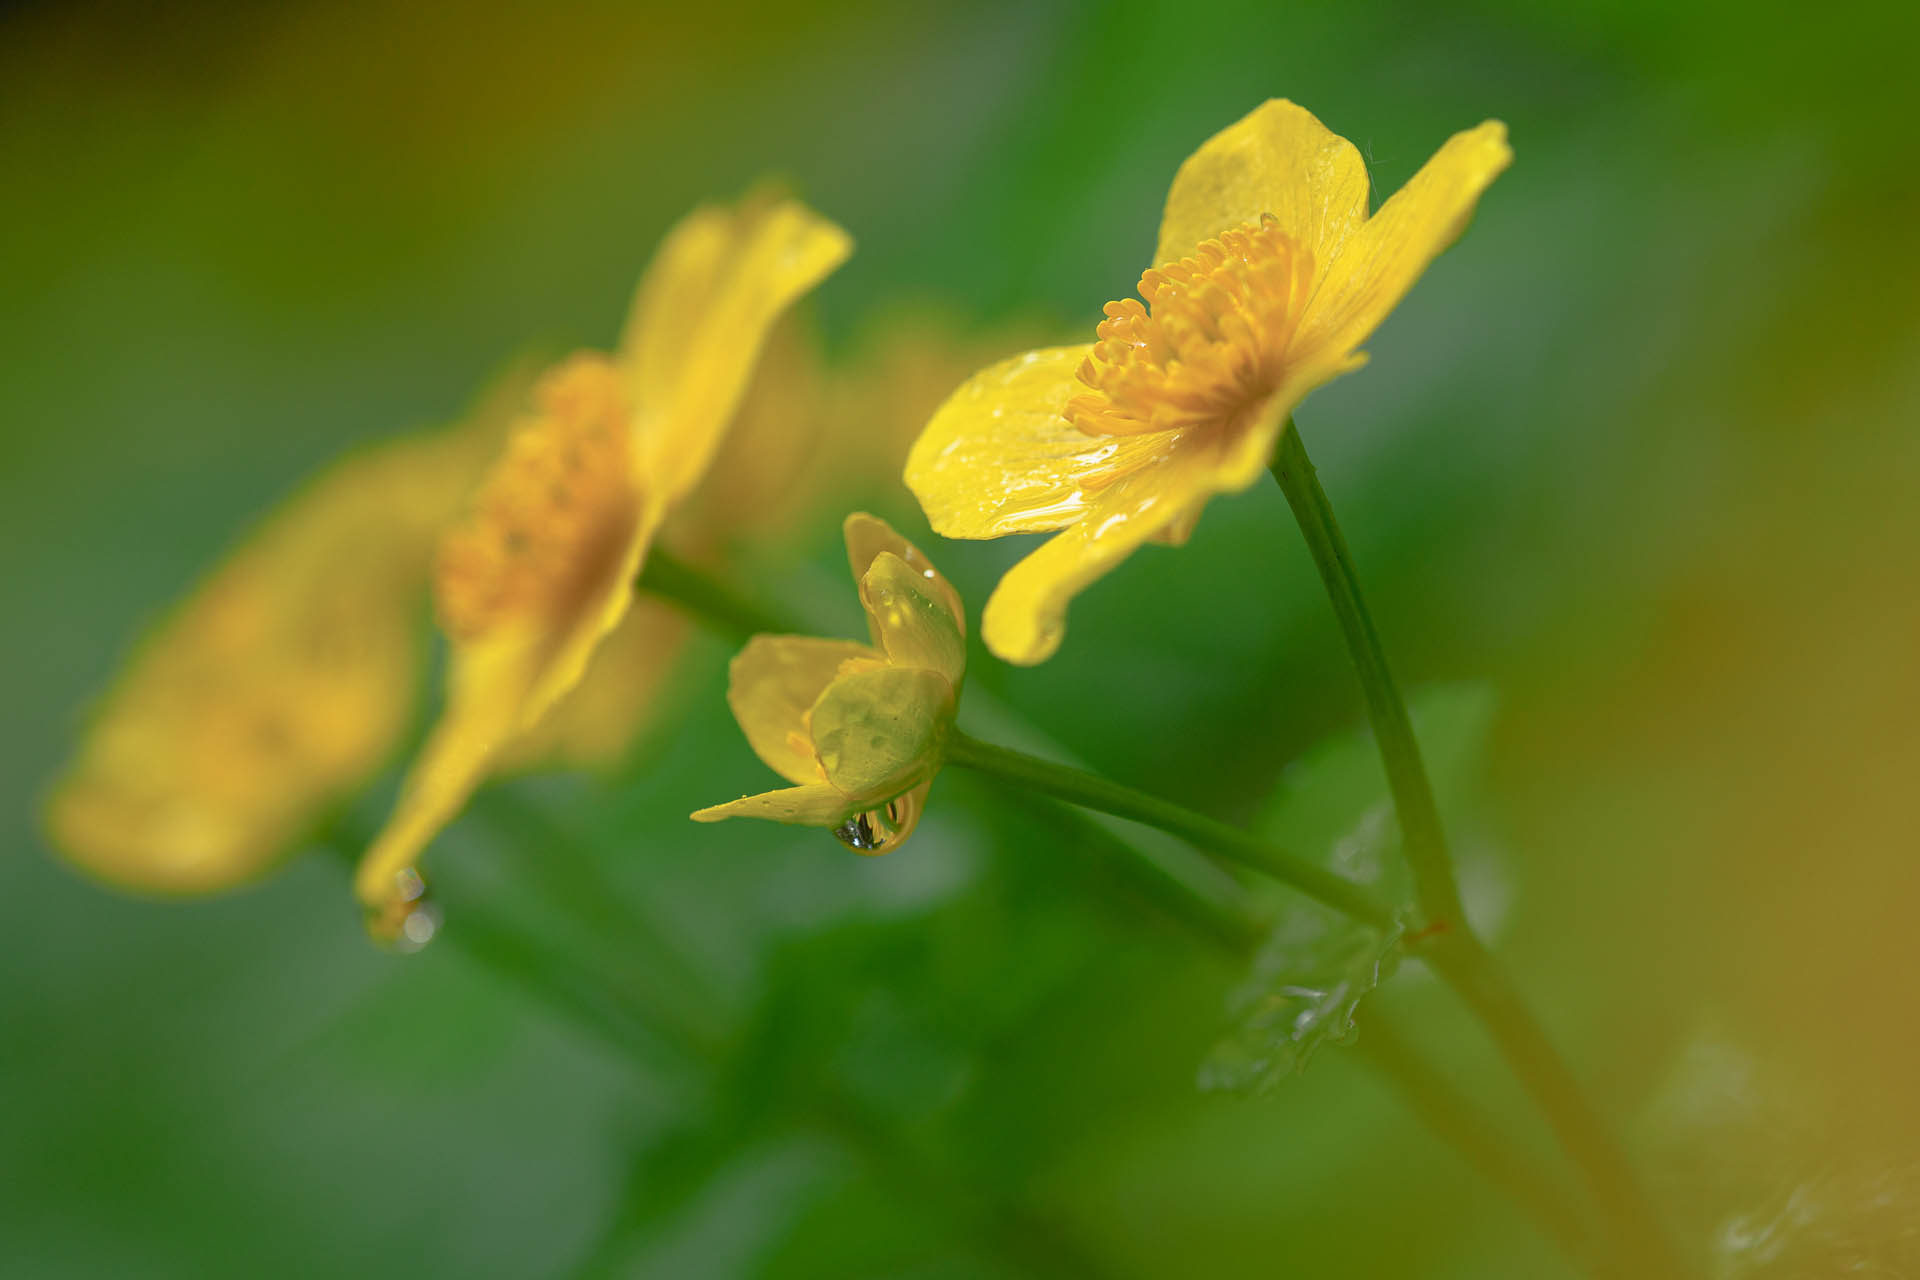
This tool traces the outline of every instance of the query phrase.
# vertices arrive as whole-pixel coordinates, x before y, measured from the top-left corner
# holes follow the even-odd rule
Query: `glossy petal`
[[[447,707],[406,777],[395,810],[362,859],[355,875],[355,892],[373,920],[396,926],[400,919],[392,913],[400,897],[400,876],[414,868],[425,847],[460,810],[490,771],[495,755],[509,743],[519,726],[529,694],[539,677],[542,654],[538,641],[525,636],[500,638],[455,650],[451,660]]]
[[[1351,143],[1326,129],[1310,112],[1288,101],[1275,98],[1211,138],[1181,165],[1169,192],[1153,265],[1164,264],[1191,254],[1198,244],[1234,227],[1257,222],[1263,214],[1272,213],[1283,228],[1321,264],[1331,261],[1367,217],[1369,185],[1365,164]]]
[[[800,786],[747,796],[731,802],[695,811],[690,817],[697,822],[714,822],[735,817],[749,817],[796,825],[835,827],[861,808],[825,781]]]
[[[852,251],[847,233],[794,200],[749,199],[737,213],[699,210],[669,236],[657,263],[641,286],[622,354],[631,372],[646,471],[662,503],[670,507],[688,494],[705,473],[743,395],[767,334],[785,310],[834,270]]]
[[[983,612],[982,636],[989,649],[1006,662],[1033,665],[1053,655],[1064,636],[1066,608],[1075,595],[1117,565],[1147,540],[1167,535],[1184,536],[1197,516],[1197,508],[1215,493],[1248,486],[1259,473],[1247,474],[1243,450],[1224,454],[1213,432],[1189,432],[1150,437],[1161,451],[1158,457],[1098,492],[1087,516],[1053,537],[1005,574]],[[1263,420],[1269,444],[1278,434],[1271,409]]]
[[[954,626],[963,637],[967,631],[964,605],[957,592],[926,556],[884,521],[866,512],[854,512],[843,521],[843,535],[847,549],[850,568],[856,584],[863,580],[877,556],[883,553],[891,553],[907,565],[924,580],[921,589],[929,593],[948,613]],[[872,632],[876,645],[880,642],[879,632]]]
[[[1290,361],[1324,364],[1341,359],[1366,340],[1430,264],[1462,233],[1482,192],[1513,160],[1503,123],[1490,120],[1475,129],[1454,135],[1350,240],[1340,254],[1327,265],[1289,351]]]
[[[938,410],[910,451],[904,478],[936,532],[949,538],[996,538],[1007,534],[1058,529],[1073,523],[1089,509],[1079,479],[1098,468],[1117,448],[1113,440],[1092,438],[1068,423],[1062,414],[1069,399],[1087,390],[1077,372],[1094,348],[1089,344],[1036,350],[996,364],[969,378]]]
[[[855,642],[798,636],[758,635],[733,659],[729,669],[728,703],[750,744],[761,760],[787,780],[807,784],[822,777],[808,734],[807,713],[847,663],[882,663],[880,652]]]
[[[893,529],[887,522],[866,512],[853,512],[843,520],[843,537],[847,550],[849,566],[856,584],[863,578],[876,558],[883,553],[890,553],[904,562],[923,578],[934,597],[944,605],[963,634],[965,630],[965,611],[959,595],[923,552]]]
[[[964,675],[966,655],[964,638],[957,625],[951,604],[938,596],[935,584],[890,551],[878,554],[861,580],[860,595],[876,641],[894,665],[927,668],[940,674],[950,686],[957,686]]]
[[[815,755],[828,781],[865,807],[894,797],[929,775],[938,763],[940,751],[954,714],[954,690],[944,677],[932,670],[892,666],[842,675],[829,686],[809,712]]]

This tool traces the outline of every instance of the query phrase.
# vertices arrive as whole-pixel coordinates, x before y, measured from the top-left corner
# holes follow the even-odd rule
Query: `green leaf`
[[[1365,730],[1338,734],[1320,743],[1287,769],[1255,823],[1257,831],[1296,851],[1314,857],[1330,856],[1336,844],[1356,831],[1372,810],[1384,806],[1391,824],[1391,796],[1373,735]],[[1410,714],[1443,822],[1452,830],[1472,819],[1486,744],[1498,701],[1490,684],[1467,682],[1423,689],[1410,702]],[[1397,850],[1398,827],[1390,833],[1391,845]]]
[[[1304,1069],[1319,1047],[1355,1039],[1359,1006],[1396,968],[1404,925],[1382,933],[1294,894],[1282,898],[1273,926],[1256,954],[1248,978],[1228,996],[1229,1030],[1199,1070],[1201,1088],[1263,1094]],[[1412,881],[1400,852],[1400,834],[1385,776],[1371,734],[1348,733],[1324,741],[1288,769],[1255,825],[1261,834],[1410,910]],[[1414,699],[1410,712],[1443,817],[1454,828],[1469,813],[1495,703],[1489,687],[1477,684],[1438,687]]]
[[[1359,1004],[1393,971],[1402,930],[1398,927],[1384,934],[1316,907],[1285,912],[1255,958],[1250,976],[1229,998],[1232,1027],[1203,1064],[1198,1077],[1201,1089],[1263,1094],[1304,1069],[1312,1056],[1324,1043],[1350,1043],[1357,1033],[1356,1016]]]

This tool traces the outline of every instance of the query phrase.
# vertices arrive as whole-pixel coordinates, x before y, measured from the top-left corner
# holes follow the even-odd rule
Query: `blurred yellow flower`
[[[663,527],[659,542],[687,563],[722,573],[744,555],[760,558],[806,542],[804,537],[786,536],[832,503],[836,517],[845,510],[847,495],[895,485],[910,441],[954,384],[993,355],[1032,335],[1034,325],[983,336],[944,311],[923,305],[890,307],[867,325],[844,362],[827,363],[815,332],[798,309],[774,327],[714,467]],[[636,737],[657,716],[672,689],[668,679],[694,628],[683,613],[642,593],[618,628],[600,643],[580,682],[500,759],[498,771],[529,767],[609,768],[622,760]]]
[[[992,538],[1018,532],[1062,531],[1007,572],[983,612],[982,637],[997,656],[1022,665],[1043,661],[1059,648],[1069,600],[1148,540],[1182,544],[1210,496],[1245,489],[1261,475],[1293,410],[1312,389],[1365,362],[1358,349],[1435,257],[1460,235],[1481,193],[1512,160],[1503,124],[1493,120],[1451,138],[1404,187],[1370,217],[1368,176],[1358,150],[1293,103],[1274,99],[1210,139],[1179,168],[1169,193],[1153,267],[1140,278],[1140,298],[1107,303],[1096,343],[1036,350],[991,366],[962,385],[935,414],[909,456],[905,477],[935,530],[951,538]]]
[[[834,483],[843,489],[848,480],[885,484],[888,495],[893,495],[910,448],[927,421],[960,381],[1004,352],[1041,342],[1050,328],[1026,319],[982,329],[945,307],[925,302],[904,302],[880,309],[863,327],[847,363],[830,371],[825,390],[828,420],[833,424],[821,452]]]
[[[696,822],[746,816],[830,828],[843,843],[864,853],[883,853],[899,847],[915,829],[952,725],[965,669],[964,612],[958,595],[920,552],[877,517],[856,512],[844,524],[849,561],[868,620],[872,644],[797,636],[757,635],[731,663],[728,703],[757,756],[794,785],[694,812]]]
[[[709,566],[749,543],[765,540],[807,511],[821,495],[809,480],[826,431],[819,397],[824,365],[797,308],[775,325],[766,340],[714,463],[663,525],[656,543],[687,561]],[[543,767],[606,769],[616,766],[660,706],[669,676],[695,628],[680,609],[641,593],[616,628],[600,641],[578,683],[498,758],[494,772]]]
[[[837,521],[851,505],[848,494],[896,494],[901,466],[914,436],[958,381],[1009,346],[1041,336],[1037,325],[978,333],[952,313],[926,304],[895,304],[879,311],[859,330],[842,357],[829,362],[804,316],[792,316],[775,330],[725,444],[725,465],[715,467],[666,532],[667,542],[687,559],[702,563],[774,545],[774,534],[829,510]]]
[[[108,882],[137,891],[186,894],[219,891],[255,878],[296,846],[333,805],[363,786],[388,759],[415,713],[423,664],[424,599],[434,545],[492,454],[529,380],[525,371],[506,375],[462,426],[364,449],[321,473],[231,553],[146,639],[94,716],[75,760],[51,793],[45,816],[53,842],[73,863]]]
[[[579,352],[545,375],[524,420],[479,491],[469,515],[442,539],[436,577],[438,612],[451,641],[446,707],[405,781],[394,813],[361,862],[355,887],[377,937],[402,935],[420,884],[413,864],[429,841],[583,675],[601,643],[629,615],[635,576],[663,519],[698,485],[734,415],[768,332],[783,312],[842,263],[852,246],[844,231],[792,199],[756,194],[735,208],[699,208],[670,231],[642,279],[617,355]]]

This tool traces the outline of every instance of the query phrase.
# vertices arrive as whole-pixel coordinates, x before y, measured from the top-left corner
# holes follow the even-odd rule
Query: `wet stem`
[[[1351,555],[1296,427],[1289,419],[1271,468],[1304,536],[1352,656],[1396,807],[1428,943],[1417,952],[1473,1012],[1556,1134],[1609,1223],[1625,1275],[1676,1277],[1692,1274],[1666,1236],[1653,1205],[1607,1127],[1489,949],[1473,932],[1462,907],[1443,828],[1405,705],[1392,678],[1383,647],[1363,600]]]
[[[1394,911],[1349,881],[1222,822],[1091,773],[954,732],[948,739],[945,763],[969,769],[1025,791],[1067,802],[1090,823],[1100,813],[1165,831],[1218,859],[1266,874],[1371,927],[1387,931],[1396,924]],[[1563,1197],[1554,1178],[1535,1167],[1530,1155],[1501,1134],[1499,1124],[1419,1058],[1377,1012],[1370,1022],[1381,1048],[1368,1054],[1419,1120],[1513,1198],[1574,1261],[1590,1261],[1593,1247],[1579,1208]],[[1205,862],[1196,867],[1146,850],[1110,831],[1089,830],[1090,837],[1104,835],[1140,883],[1212,943],[1243,959],[1259,930],[1245,892],[1232,877],[1204,878]],[[730,639],[743,641],[758,632],[799,633],[808,629],[795,620],[777,617],[701,570],[656,548],[635,585]],[[1014,713],[996,706],[982,707],[984,692],[976,689],[970,702],[1008,731],[1022,727]]]
[[[1395,927],[1394,911],[1351,881],[1218,820],[1091,773],[977,740],[955,731],[949,739],[944,763],[976,771],[1076,805],[1147,825],[1171,833],[1216,856],[1270,876],[1349,917],[1383,932]]]
[[[1213,855],[1266,874],[1369,927],[1386,931],[1396,923],[1393,911],[1353,884],[1239,829],[1107,779],[955,733],[949,740],[945,763],[1092,810],[1135,821],[1178,836]],[[1562,1196],[1555,1180],[1535,1167],[1529,1155],[1503,1137],[1498,1125],[1426,1063],[1392,1028],[1390,1020],[1376,1011],[1361,1042],[1376,1067],[1389,1077],[1408,1106],[1438,1136],[1452,1145],[1494,1185],[1507,1193],[1574,1262],[1592,1263],[1594,1248],[1579,1208]],[[1236,938],[1234,920],[1221,920],[1209,936],[1239,954],[1245,937]],[[1605,1273],[1644,1280],[1650,1271]]]

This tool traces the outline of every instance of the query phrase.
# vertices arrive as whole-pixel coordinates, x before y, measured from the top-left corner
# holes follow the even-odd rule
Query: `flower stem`
[[[1385,930],[1396,924],[1391,909],[1346,880],[1216,820],[1082,770],[974,739],[956,731],[949,739],[947,761],[1085,808],[1089,822],[1105,814],[1168,833],[1226,860],[1261,871],[1374,928]],[[1239,884],[1204,860],[1184,861],[1181,845],[1151,851],[1111,830],[1105,833],[1133,860],[1144,884],[1175,895],[1185,915],[1217,942],[1237,951],[1247,945],[1255,921]],[[1504,1147],[1470,1103],[1428,1070],[1414,1073],[1412,1055],[1405,1050],[1376,1058],[1401,1083],[1411,1105],[1438,1133],[1452,1141],[1500,1187],[1516,1182],[1513,1171],[1528,1167],[1526,1155]],[[635,587],[678,605],[697,621],[740,641],[761,632],[798,633],[807,628],[776,616],[700,570],[655,547]],[[1573,1240],[1566,1226],[1573,1213],[1563,1205],[1544,1211],[1533,1200],[1551,1195],[1519,1199],[1564,1246]],[[1001,732],[1033,734],[1012,711],[987,703],[986,691],[973,689],[968,703],[974,712],[988,711]],[[1546,1181],[1533,1176],[1528,1185],[1544,1189]],[[1458,1141],[1460,1135],[1478,1135],[1479,1141]]]
[[[732,591],[721,581],[658,546],[651,548],[634,586],[637,591],[646,592],[675,605],[699,621],[741,642],[760,633],[799,634],[807,629]]]
[[[1240,830],[1199,813],[1088,772],[973,739],[956,731],[948,739],[946,763],[980,772],[1087,808],[1163,830],[1219,857],[1259,871],[1293,887],[1329,907],[1374,928],[1389,932],[1397,924],[1392,910],[1352,882]]]
[[[1393,1018],[1375,1008],[1355,1044],[1358,1054],[1389,1080],[1405,1104],[1427,1128],[1456,1151],[1489,1182],[1522,1209],[1571,1262],[1587,1270],[1597,1265],[1595,1242],[1584,1215],[1587,1210],[1561,1178],[1539,1167],[1532,1154],[1502,1133],[1496,1119],[1467,1098],[1407,1040]]]
[[[1418,953],[1475,1014],[1522,1085],[1549,1122],[1566,1153],[1583,1176],[1597,1205],[1613,1227],[1615,1248],[1627,1264],[1626,1274],[1650,1277],[1675,1277],[1691,1274],[1662,1229],[1655,1208],[1599,1113],[1593,1108],[1567,1064],[1533,1016],[1491,952],[1471,931],[1460,929],[1437,939]]]
[[[954,733],[948,741],[946,764],[965,768],[1078,805],[1166,831],[1216,855],[1266,873],[1363,924],[1385,931],[1396,925],[1393,912],[1356,885],[1242,831],[1172,803],[1086,772]],[[1368,1023],[1379,1042],[1375,1062],[1400,1086],[1413,1110],[1440,1136],[1453,1144],[1497,1186],[1509,1193],[1576,1262],[1590,1255],[1578,1211],[1566,1202],[1551,1179],[1542,1176],[1526,1154],[1508,1144],[1476,1109],[1376,1018]],[[1502,989],[1489,983],[1474,990],[1492,992]],[[1230,937],[1216,934],[1214,939],[1236,946]],[[1549,1048],[1542,1039],[1534,1049]]]
[[[620,958],[604,977],[676,1042],[710,1065],[723,1059],[730,1035],[717,1011],[722,1005],[706,980],[645,912],[610,881],[590,851],[549,813],[510,785],[493,787],[474,799],[472,810],[499,834],[514,860],[512,874],[521,882],[550,898],[576,926],[576,945],[585,944],[594,933]],[[456,933],[465,917],[465,911],[452,914]]]
[[[640,1008],[572,956],[503,916],[480,897],[448,893],[443,885],[434,891],[456,923],[435,935],[441,944],[463,953],[482,968],[534,998],[544,1008],[558,1014],[629,1062],[664,1066],[663,1057],[672,1059],[670,1069],[682,1071],[701,1065],[701,1055],[660,1030],[646,1008]],[[351,872],[366,840],[334,827],[317,833],[316,843]]]
[[[1271,468],[1301,528],[1346,639],[1360,678],[1367,709],[1395,803],[1424,926],[1445,928],[1464,924],[1464,914],[1441,821],[1408,715],[1385,658],[1384,650],[1361,595],[1350,554],[1296,427],[1289,419]]]
[[[814,629],[801,620],[783,617],[736,592],[730,585],[656,547],[652,551],[634,587],[677,606],[694,620],[738,642],[760,633],[805,634]],[[1245,932],[1248,924],[1238,881],[1183,845],[1170,842],[1159,848],[1145,848],[1131,840],[1125,842],[1142,886],[1176,914],[1197,915],[1211,927]],[[967,705],[971,717],[989,725],[996,737],[1010,737],[1036,749],[1059,750],[1016,713],[999,703],[988,690],[977,686],[968,690]],[[1087,812],[1084,821],[1104,826],[1107,820]]]
[[[1380,639],[1364,603],[1351,556],[1297,427],[1289,420],[1271,469],[1293,512],[1326,589],[1355,665],[1403,834],[1403,846],[1415,881],[1416,899],[1432,939],[1418,952],[1473,1011],[1546,1118],[1612,1225],[1619,1251],[1634,1263],[1634,1275],[1677,1276],[1689,1272],[1665,1236],[1653,1206],[1607,1128],[1489,950],[1472,931],[1464,913],[1440,817],[1405,706],[1392,677]]]

